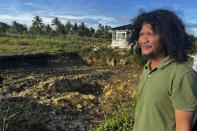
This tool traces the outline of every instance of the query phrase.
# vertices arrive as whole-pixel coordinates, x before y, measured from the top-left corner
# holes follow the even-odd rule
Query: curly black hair
[[[178,17],[176,14],[171,11],[163,9],[158,9],[148,12],[143,12],[140,14],[134,19],[133,20],[131,32],[130,42],[136,44],[136,40],[137,42],[139,38],[139,34],[142,27],[142,24],[145,23],[149,24],[152,26],[152,30],[155,32],[159,30],[161,37],[162,40],[164,44],[165,50],[166,55],[167,55],[172,58],[173,58],[178,62],[183,62],[187,60],[187,54],[192,52],[193,46],[194,48],[193,42],[190,38],[188,34],[186,33],[184,24],[183,23]]]

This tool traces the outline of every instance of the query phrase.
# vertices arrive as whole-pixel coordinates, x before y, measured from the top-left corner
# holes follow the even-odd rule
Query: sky
[[[197,0],[0,0],[0,21],[11,25],[14,20],[22,24],[26,24],[28,28],[31,26],[32,22],[34,16],[40,16],[45,24],[51,24],[51,22],[54,17],[58,17],[64,25],[68,20],[72,23],[79,23],[83,22],[89,27],[97,28],[99,24],[106,25],[113,27],[121,26],[126,24],[130,24],[132,19],[138,15],[140,11],[149,11],[160,8],[167,9],[173,11],[181,18],[184,23],[186,27],[187,32],[196,36],[197,36]]]

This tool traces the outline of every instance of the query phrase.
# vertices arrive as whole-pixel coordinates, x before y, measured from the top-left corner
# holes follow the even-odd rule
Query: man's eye
[[[155,33],[148,33],[148,35],[152,35],[151,36],[155,35]]]

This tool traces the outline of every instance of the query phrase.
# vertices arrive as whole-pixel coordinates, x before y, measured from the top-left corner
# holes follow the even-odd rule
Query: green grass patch
[[[127,103],[129,104],[124,107],[121,107],[117,106],[117,109],[111,114],[110,114],[102,124],[100,124],[98,128],[94,129],[94,131],[132,131],[134,123],[134,115],[136,102],[135,101],[133,102]]]
[[[62,50],[69,52],[77,52],[81,50],[83,48],[87,48],[95,46],[100,44],[101,45],[103,46],[108,45],[111,43],[111,39],[94,38],[90,37],[70,36],[68,39],[67,36],[54,37],[42,36],[38,38],[37,38],[33,36],[13,35],[10,36],[6,36],[0,37],[0,55],[12,55],[25,54],[40,53],[46,52],[47,53],[52,53]]]

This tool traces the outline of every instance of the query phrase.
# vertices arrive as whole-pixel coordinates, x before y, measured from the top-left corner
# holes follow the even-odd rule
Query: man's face
[[[143,55],[147,55],[151,57],[152,58],[154,58],[161,55],[162,54],[160,53],[165,54],[164,46],[160,41],[160,37],[159,33],[155,33],[152,29],[150,24],[148,24],[144,23],[142,26],[139,36],[138,42],[141,48],[142,53]]]

